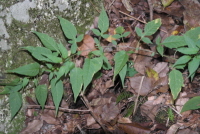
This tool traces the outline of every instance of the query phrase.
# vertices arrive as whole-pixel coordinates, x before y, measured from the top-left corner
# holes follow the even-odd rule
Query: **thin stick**
[[[138,92],[137,97],[135,101],[135,104],[133,114],[134,115],[136,111],[137,107],[138,100],[140,91],[141,90],[144,79],[145,76],[142,76],[140,83]]]
[[[87,99],[84,95],[85,94],[81,93],[81,98],[84,103],[89,110],[91,114],[95,120],[102,128],[106,134],[108,133],[107,129],[105,127],[99,118],[100,117],[98,117],[93,113],[93,109],[90,105],[90,104]]]
[[[83,110],[73,109],[63,108],[59,107],[59,111],[71,113],[77,112],[75,113],[79,112],[80,114],[80,112],[85,114],[86,113],[90,113],[90,110]],[[28,105],[27,108],[30,109],[41,109],[41,106],[39,105]],[[45,109],[55,110],[56,109],[55,106],[44,106]]]
[[[119,12],[134,19],[145,24],[147,23],[143,21],[138,19],[138,18],[135,17],[123,12],[119,10]],[[161,32],[162,31],[165,32],[167,35],[168,33],[168,32],[159,28]]]

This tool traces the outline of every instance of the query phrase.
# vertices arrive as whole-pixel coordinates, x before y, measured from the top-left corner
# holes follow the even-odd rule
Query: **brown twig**
[[[83,110],[73,109],[63,108],[59,107],[59,111],[71,113],[78,113],[76,112],[80,113],[84,113],[82,114],[89,113],[91,112],[88,110]],[[30,109],[41,109],[41,106],[39,105],[27,105],[27,108]],[[46,109],[55,110],[56,109],[55,106],[45,106],[44,108]]]
[[[142,87],[142,86],[145,76],[142,76],[140,83],[138,92],[137,97],[135,101],[135,104],[133,114],[134,115],[136,111],[137,107],[137,105],[139,97],[140,91]]]
[[[90,105],[90,104],[87,99],[83,93],[83,91],[80,96],[81,96],[82,101],[84,102],[86,106],[89,110],[91,114],[95,120],[102,128],[106,134],[108,133],[108,131],[105,127],[101,121],[98,116],[93,113],[93,109]]]

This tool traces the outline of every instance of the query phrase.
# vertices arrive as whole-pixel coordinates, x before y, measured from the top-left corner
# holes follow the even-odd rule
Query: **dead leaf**
[[[120,113],[120,109],[119,108],[117,104],[116,106],[116,102],[111,102],[113,103],[109,103],[105,105],[102,107],[103,113],[101,113],[102,120],[107,121],[105,122],[111,123],[111,121],[113,125],[117,122],[115,121],[114,121],[119,114]],[[113,121],[115,122],[112,122]]]
[[[155,70],[159,75],[159,77],[163,77],[167,76],[167,75],[169,71],[168,63],[166,62],[159,62],[159,64],[158,62],[154,68],[153,66],[153,70]]]
[[[44,113],[41,114],[41,119],[45,121],[49,124],[53,124],[56,125],[60,124],[59,120],[56,119],[55,114],[55,110],[44,110]]]
[[[43,125],[43,120],[33,120],[33,121],[28,123],[27,128],[26,126],[25,130],[22,131],[21,134],[28,134],[36,132],[40,130]]]
[[[175,124],[173,125],[168,129],[166,134],[176,134],[176,133],[180,126],[181,128],[181,125],[177,124]]]
[[[154,70],[148,67],[146,69],[146,73],[148,77],[149,78],[153,78],[156,82],[159,78],[158,73]]]
[[[86,34],[84,37],[83,41],[79,43],[78,44],[78,51],[81,51],[81,54],[82,56],[86,56],[90,53],[89,52],[96,50],[95,45],[94,39],[89,35]]]
[[[151,78],[147,78],[145,77],[143,81],[141,89],[139,95],[144,96],[148,94],[151,90],[152,88],[152,83],[153,85],[152,80]],[[138,93],[140,85],[140,82],[142,78],[142,76],[134,76],[136,77],[131,77],[129,78],[131,85],[131,86],[134,90],[135,91],[131,90],[129,91],[133,93]]]
[[[119,128],[128,134],[149,134],[150,133],[150,129],[148,128],[146,128],[136,123],[122,123],[124,124],[119,123],[118,126]]]

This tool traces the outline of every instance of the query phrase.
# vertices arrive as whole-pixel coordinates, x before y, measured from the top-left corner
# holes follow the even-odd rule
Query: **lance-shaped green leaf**
[[[149,36],[153,34],[158,30],[161,25],[161,19],[156,19],[154,20],[149,22],[145,25],[144,32],[144,36]]]
[[[62,58],[66,59],[68,56],[68,52],[66,48],[67,47],[63,47],[65,46],[61,43],[59,44],[57,44],[60,52],[62,56]]]
[[[60,21],[61,26],[64,33],[67,38],[72,40],[76,40],[77,31],[75,26],[69,21],[63,18],[59,17],[58,17]]]
[[[98,58],[89,59],[87,58],[86,57],[85,62],[83,66],[83,80],[84,86],[83,90],[87,89],[86,88],[92,80],[93,77],[95,73],[101,69],[103,63],[103,59],[100,57]]]
[[[178,95],[181,90],[182,86],[184,86],[183,82],[184,82],[182,74],[180,71],[173,69],[175,70],[172,70],[169,74],[169,84],[174,101],[176,99]]]
[[[144,36],[142,31],[139,27],[135,27],[135,32],[136,30],[137,35],[141,37]]]
[[[37,63],[30,63],[32,64],[25,65],[18,68],[11,70],[6,71],[9,73],[14,73],[27,76],[35,76],[39,73],[40,65]]]
[[[195,96],[197,97],[194,97],[185,103],[181,111],[181,113],[186,111],[191,110],[199,109],[200,107],[200,96]]]
[[[51,82],[51,92],[53,99],[54,104],[56,108],[56,115],[57,115],[60,103],[63,95],[64,89],[63,88],[63,84],[61,80],[60,79],[57,83],[56,80],[57,79],[52,79]]]
[[[176,48],[184,46],[188,45],[187,44],[185,41],[183,36],[175,36],[174,35],[167,37],[162,43],[163,45],[169,48]]]
[[[74,102],[76,102],[76,100],[80,93],[82,88],[83,82],[83,70],[80,68],[74,67],[76,68],[73,68],[70,72],[70,82],[72,86],[72,88],[74,95]]]
[[[109,21],[106,11],[103,9],[105,8],[103,8],[100,14],[98,22],[98,28],[100,29],[101,33],[102,36],[103,34],[104,33],[108,30],[109,26]]]
[[[119,73],[120,78],[122,83],[123,88],[124,86],[124,82],[127,70],[127,64],[126,64]]]
[[[183,48],[178,48],[177,51],[182,53],[185,54],[197,54],[199,50],[197,47],[193,48],[189,48],[181,47]]]
[[[92,29],[92,31],[95,35],[100,36],[101,36],[101,35],[100,31],[96,29]]]
[[[178,65],[185,64],[189,61],[190,61],[191,57],[192,56],[186,55],[185,55],[181,57],[175,62],[174,66],[173,64],[174,67]]]
[[[191,81],[192,80],[194,76],[196,71],[198,68],[200,63],[200,59],[196,56],[188,63],[189,77],[191,77]]]
[[[197,48],[195,41],[191,39],[191,38],[186,35],[184,35],[185,42],[186,42],[189,48]]]
[[[48,93],[47,86],[45,85],[40,85],[36,87],[35,92],[35,93],[37,100],[41,106],[42,108],[43,109],[44,109],[45,101],[46,103]]]
[[[9,98],[9,102],[11,114],[11,121],[20,109],[22,105],[22,95],[18,92],[12,92],[11,94],[10,92]]]
[[[114,75],[113,82],[115,79],[116,75],[120,74],[119,73],[125,65],[128,60],[128,56],[126,52],[127,51],[120,51],[116,53],[114,57],[115,64],[114,71]]]
[[[49,59],[50,61],[48,62],[57,63],[61,63],[62,62],[62,58],[55,56],[51,54],[41,54],[43,55]]]
[[[195,42],[198,40],[199,40],[200,34],[200,27],[196,27],[196,28],[190,30],[185,33],[185,35],[189,37],[189,38]]]
[[[34,33],[38,36],[44,46],[49,49],[53,51],[58,51],[58,49],[56,41],[51,37],[46,34],[37,32],[35,31],[36,32],[32,32]]]
[[[29,80],[26,76],[25,78],[23,78],[22,82],[22,86],[23,88],[26,87],[29,82]]]
[[[151,40],[150,39],[146,37],[142,37],[141,40],[146,43],[148,44],[152,44]]]

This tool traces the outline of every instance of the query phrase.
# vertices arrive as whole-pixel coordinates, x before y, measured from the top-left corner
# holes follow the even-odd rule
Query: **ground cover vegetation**
[[[41,31],[32,31],[41,42],[41,46],[33,47],[34,46],[21,47],[21,50],[32,56],[35,62],[6,72],[20,76],[9,83],[1,83],[3,90],[0,94],[9,96],[9,101],[12,121],[17,113],[22,107],[22,94],[28,90],[32,91],[35,97],[26,96],[28,104],[26,105],[27,113],[26,127],[21,133],[129,133],[127,134],[142,133],[196,133],[200,132],[199,121],[200,116],[199,111],[200,98],[198,82],[199,75],[198,70],[200,63],[200,27],[190,22],[191,20],[184,16],[185,21],[189,21],[185,25],[183,22],[183,14],[177,13],[174,7],[180,6],[178,11],[183,11],[182,7],[186,8],[187,1],[162,1],[162,9],[155,5],[155,1],[149,1],[105,0],[104,7],[101,9],[100,14],[94,23],[93,28],[86,34],[81,34],[77,33],[76,27],[68,20],[63,17],[58,17],[64,35],[68,43],[67,45],[57,41]]]

